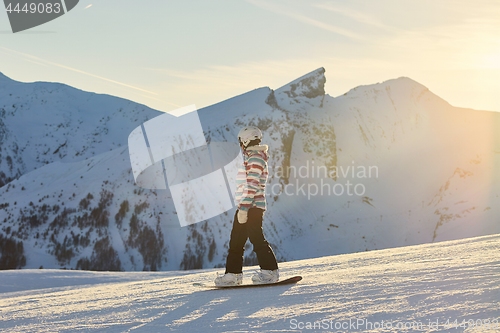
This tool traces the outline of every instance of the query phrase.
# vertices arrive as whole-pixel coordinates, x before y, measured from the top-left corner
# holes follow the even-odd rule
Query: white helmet
[[[244,148],[246,148],[250,142],[257,139],[261,140],[262,138],[262,133],[260,129],[254,126],[249,126],[241,129],[239,133],[238,132],[238,137],[239,141],[243,144]]]

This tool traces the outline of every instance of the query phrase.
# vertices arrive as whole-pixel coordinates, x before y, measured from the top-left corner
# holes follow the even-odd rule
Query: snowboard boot
[[[241,273],[237,274],[233,273],[227,273],[223,274],[218,274],[218,275],[214,281],[216,286],[226,286],[241,285],[242,283],[243,274]]]
[[[252,280],[254,284],[260,284],[273,283],[278,282],[279,278],[279,271],[278,269],[274,270],[264,270],[260,269],[262,270],[256,272],[256,274],[252,276]]]

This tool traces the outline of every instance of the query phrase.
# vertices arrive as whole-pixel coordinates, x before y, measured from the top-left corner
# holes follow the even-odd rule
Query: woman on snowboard
[[[242,272],[244,247],[248,238],[252,243],[261,269],[252,278],[253,283],[257,284],[278,282],[279,276],[277,261],[273,251],[263,235],[262,223],[266,207],[265,190],[268,174],[267,162],[268,158],[268,145],[260,145],[262,138],[262,133],[258,127],[249,126],[240,130],[238,137],[239,143],[243,153],[243,165],[239,168],[236,180],[237,184],[236,196],[237,210],[235,214],[230,239],[225,274],[218,276],[215,280],[216,286],[238,285],[242,283]]]

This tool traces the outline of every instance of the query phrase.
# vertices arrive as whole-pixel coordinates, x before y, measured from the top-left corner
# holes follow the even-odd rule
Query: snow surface
[[[21,270],[0,272],[0,332],[293,332],[500,332],[500,234],[476,238],[295,261],[280,264],[282,277],[300,274],[305,278],[296,285],[244,289],[212,290],[193,286],[194,282],[211,282],[217,271],[210,269],[195,271],[109,273],[55,270]],[[247,281],[255,266],[244,270]]]

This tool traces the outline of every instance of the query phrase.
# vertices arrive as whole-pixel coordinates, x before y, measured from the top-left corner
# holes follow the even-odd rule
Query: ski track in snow
[[[299,274],[305,278],[295,285],[255,288],[249,289],[211,290],[193,286],[194,282],[211,283],[217,270],[207,270],[183,272],[126,273],[38,270],[0,271],[0,332],[296,332],[500,332],[499,324],[487,324],[487,320],[499,322],[500,318],[500,234],[477,238],[289,262],[280,264],[282,278]],[[245,267],[246,280],[256,267]],[[469,325],[468,320],[474,321],[475,326]]]

